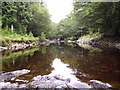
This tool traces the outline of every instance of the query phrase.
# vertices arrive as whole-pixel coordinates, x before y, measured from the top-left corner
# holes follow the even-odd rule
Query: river
[[[98,80],[105,83],[109,83],[113,88],[120,88],[120,77],[119,79],[120,73],[120,50],[115,48],[110,48],[98,47],[100,48],[90,46],[88,45],[84,45],[69,43],[54,43],[47,45],[43,45],[32,48],[30,48],[22,50],[12,51],[10,50],[2,52],[2,71],[5,72],[9,72],[17,70],[27,69],[31,71],[27,74],[17,77],[18,79],[23,80],[32,81],[32,77],[33,78],[39,75],[49,75],[51,74],[56,75],[60,75],[71,78],[76,78],[80,80],[82,82],[89,84],[89,81],[92,80]],[[20,84],[25,82],[17,81],[9,81],[12,83],[16,83],[16,82]],[[74,76],[74,77],[72,76],[73,74]]]

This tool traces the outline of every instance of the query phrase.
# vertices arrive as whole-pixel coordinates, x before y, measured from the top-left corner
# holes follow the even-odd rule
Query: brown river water
[[[2,52],[2,71],[5,72],[9,72],[17,70],[27,69],[30,70],[30,73],[20,76],[17,78],[19,79],[31,81],[32,78],[37,76],[40,75],[47,75],[51,74],[56,75],[62,75],[62,76],[74,78],[69,74],[74,74],[76,78],[83,82],[88,83],[89,85],[89,80],[98,80],[105,83],[109,83],[113,88],[120,88],[120,50],[115,48],[104,48],[102,47],[98,48],[87,45],[81,45],[70,43],[57,43],[55,44],[43,45],[32,48],[22,50],[14,51],[6,51]],[[11,83],[14,83],[18,81],[16,81],[11,81]],[[24,83],[22,82],[17,82],[20,83]]]

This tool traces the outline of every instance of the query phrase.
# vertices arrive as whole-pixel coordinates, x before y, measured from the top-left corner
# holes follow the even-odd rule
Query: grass
[[[0,31],[1,33],[0,41],[2,41],[2,46],[9,46],[12,42],[13,41],[34,41],[32,42],[39,40],[39,38],[38,37],[34,37],[32,33],[29,33],[29,35],[27,34],[18,34],[14,32],[10,32],[9,30],[2,30]]]
[[[23,34],[19,34],[12,32],[11,32],[7,30],[3,30],[2,32],[2,36],[1,40],[3,41],[10,40],[14,40],[12,41],[16,40],[21,41],[34,40],[39,40],[39,38],[38,37],[34,37],[33,35],[24,34],[23,36]]]

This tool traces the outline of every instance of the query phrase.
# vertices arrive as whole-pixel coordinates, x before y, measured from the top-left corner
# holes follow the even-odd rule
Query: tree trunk
[[[14,26],[13,28],[13,23],[11,26],[11,32],[13,32]]]

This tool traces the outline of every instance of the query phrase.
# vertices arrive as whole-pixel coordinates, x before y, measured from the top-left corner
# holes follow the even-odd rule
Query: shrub
[[[75,37],[69,37],[67,38],[63,39],[65,40],[77,40],[79,38]]]
[[[39,37],[39,40],[43,42],[43,41],[47,41],[46,36],[43,31]]]

